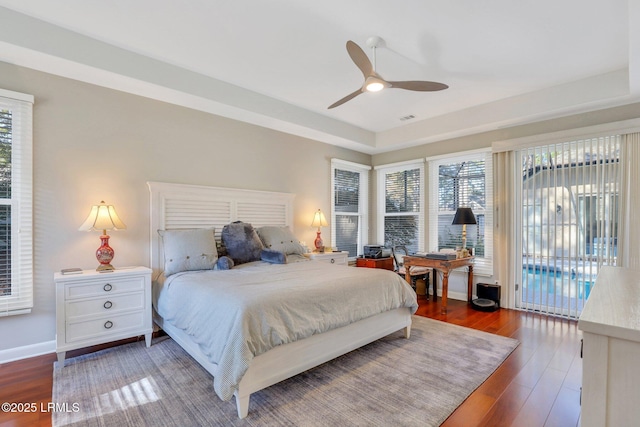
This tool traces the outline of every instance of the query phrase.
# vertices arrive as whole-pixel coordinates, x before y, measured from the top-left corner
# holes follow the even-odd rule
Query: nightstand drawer
[[[316,260],[316,261],[333,264],[340,264],[344,265],[345,263],[344,257],[340,256],[330,256],[326,257],[323,257]]]
[[[66,316],[69,321],[73,320],[79,317],[101,315],[113,313],[116,314],[123,311],[142,310],[145,305],[145,297],[144,292],[139,292],[135,293],[130,293],[122,295],[108,295],[103,297],[84,300],[71,300],[66,303]]]
[[[144,325],[144,312],[137,312],[112,316],[105,316],[101,318],[92,320],[73,323],[69,322],[66,328],[66,341],[67,343],[89,339],[94,339],[102,335],[115,334],[131,329],[141,329]]]
[[[145,277],[139,276],[130,278],[114,278],[82,283],[68,284],[65,285],[65,298],[66,300],[96,296],[103,296],[116,294],[125,292],[138,291],[144,291],[145,281]]]
[[[321,262],[326,263],[338,265],[348,265],[348,252],[344,251],[337,251],[335,252],[329,252],[319,253],[313,252],[304,254],[304,256],[313,261]]]

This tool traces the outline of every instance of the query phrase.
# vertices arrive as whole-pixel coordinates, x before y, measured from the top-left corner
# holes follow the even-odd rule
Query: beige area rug
[[[285,381],[253,394],[251,398],[248,418],[237,419],[235,400],[222,402],[213,391],[212,377],[171,339],[158,339],[149,349],[141,342],[120,346],[67,360],[65,368],[54,367],[53,403],[66,404],[69,411],[53,413],[53,425],[104,426],[377,426],[438,426],[478,387],[482,384],[519,344],[515,340],[420,317],[414,315],[411,338],[407,340],[398,332]]]

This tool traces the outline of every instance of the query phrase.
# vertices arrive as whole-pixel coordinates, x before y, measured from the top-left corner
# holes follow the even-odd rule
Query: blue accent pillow
[[[287,259],[285,253],[276,250],[270,249],[264,249],[261,253],[261,260],[267,262],[274,264],[287,264]]]
[[[261,253],[264,248],[264,246],[258,235],[251,224],[238,221],[224,226],[221,233],[221,237],[227,252],[227,256],[233,259],[234,263],[238,265],[241,264],[261,260]]]
[[[233,268],[234,267],[234,263],[233,259],[227,256],[221,256],[217,261],[214,267],[214,270],[229,270]]]

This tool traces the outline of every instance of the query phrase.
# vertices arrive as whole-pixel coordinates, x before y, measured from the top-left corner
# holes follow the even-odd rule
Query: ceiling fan
[[[365,79],[362,87],[334,103],[327,108],[330,109],[337,107],[365,92],[376,92],[386,88],[396,88],[414,91],[437,91],[447,89],[448,85],[440,83],[427,81],[388,81],[384,79],[375,71],[376,59],[376,48],[382,45],[385,42],[379,37],[370,37],[367,41],[367,45],[373,49],[373,65],[363,50],[354,42],[350,40],[346,42],[346,48],[349,55],[355,64],[362,72]]]

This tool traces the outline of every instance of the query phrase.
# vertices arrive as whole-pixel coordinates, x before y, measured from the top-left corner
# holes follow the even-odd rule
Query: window
[[[411,254],[423,250],[424,243],[424,190],[423,186],[424,178],[424,163],[420,161],[412,161],[399,164],[377,167],[378,173],[378,236],[383,236],[385,246],[390,247],[401,245],[405,245]]]
[[[331,223],[331,242],[340,250],[349,252],[349,257],[354,258],[362,253],[362,248],[368,233],[368,177],[371,167],[332,158],[331,166],[332,172]]]
[[[32,96],[4,90],[0,90],[0,316],[29,313],[33,303],[32,290],[33,284],[32,236]]]
[[[429,160],[430,180],[430,210],[429,215],[430,233],[429,250],[439,250],[445,248],[454,248],[462,246],[462,225],[452,225],[453,218],[458,207],[470,207],[476,217],[477,225],[467,225],[467,247],[473,249],[476,258],[474,270],[480,273],[493,275],[492,259],[493,245],[493,219],[492,163],[491,152],[473,152],[459,156],[434,159]]]

